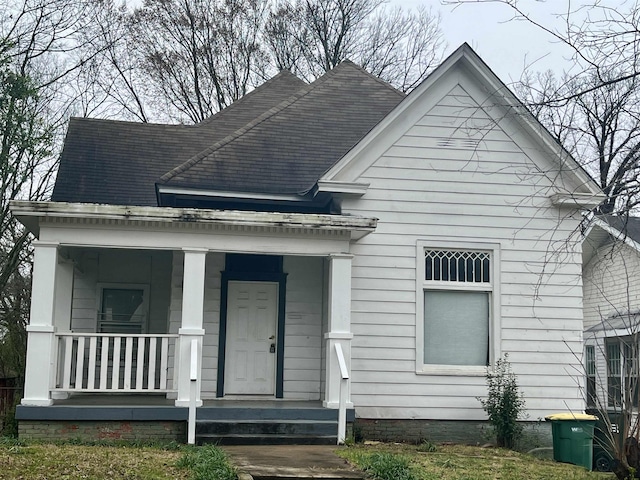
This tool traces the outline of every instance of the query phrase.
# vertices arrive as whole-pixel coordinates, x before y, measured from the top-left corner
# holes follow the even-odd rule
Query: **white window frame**
[[[439,239],[434,240],[424,239],[418,240],[416,246],[416,373],[420,375],[451,375],[486,376],[488,366],[444,365],[424,364],[424,290],[475,291],[483,291],[488,292],[490,297],[489,320],[489,368],[493,367],[501,354],[500,285],[500,244],[496,243],[472,242],[463,242]],[[486,283],[440,281],[425,281],[425,251],[429,249],[463,251],[481,251],[490,253],[490,282]]]
[[[99,332],[101,328],[100,312],[103,300],[103,291],[106,289],[120,289],[143,290],[143,306],[145,318],[141,327],[141,334],[146,334],[148,331],[150,299],[149,300],[150,288],[149,284],[114,283],[97,283],[96,304],[96,321],[95,326],[96,332]]]

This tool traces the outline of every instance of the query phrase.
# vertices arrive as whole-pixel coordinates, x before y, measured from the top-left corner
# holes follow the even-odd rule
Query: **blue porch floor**
[[[188,417],[188,408],[175,406],[173,400],[161,395],[87,395],[75,395],[68,399],[58,400],[51,406],[31,406],[19,405],[16,410],[16,420],[100,421],[115,420],[142,421],[186,421]],[[203,406],[197,409],[197,420],[213,420],[217,419],[238,420],[257,417],[267,420],[288,420],[305,419],[332,420],[337,417],[337,410],[323,408],[321,401],[304,401],[280,399],[263,399],[238,400],[217,399],[203,401]],[[354,412],[351,408],[348,412],[348,421],[353,421]]]

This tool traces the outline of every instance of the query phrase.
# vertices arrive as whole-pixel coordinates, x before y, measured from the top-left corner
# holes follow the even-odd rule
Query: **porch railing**
[[[168,387],[167,376],[170,345],[175,348],[177,335],[104,334],[94,333],[85,334],[75,333],[56,334],[58,341],[58,367],[55,391],[136,393],[140,392],[166,392],[174,389]]]

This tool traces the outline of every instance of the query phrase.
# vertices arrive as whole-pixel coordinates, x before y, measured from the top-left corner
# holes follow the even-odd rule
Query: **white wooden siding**
[[[284,271],[288,274],[287,283],[285,330],[284,398],[304,400],[320,400],[320,379],[322,336],[322,290],[324,281],[321,257],[284,257]],[[205,276],[204,322],[205,333],[202,366],[202,386],[201,395],[203,399],[215,398],[216,394],[219,330],[221,273],[224,269],[225,253],[207,253]],[[177,333],[181,323],[183,260],[182,253],[175,253],[173,263],[172,286],[169,333]],[[169,365],[173,366],[175,352],[170,351]],[[169,378],[173,379],[173,368],[170,368]]]
[[[215,398],[216,392],[219,334],[221,287],[221,273],[224,269],[225,263],[225,254],[217,252],[212,252],[207,254],[206,258],[205,277],[204,321],[205,336],[203,341],[202,364],[202,381],[201,394],[202,398]]]
[[[166,333],[167,329],[168,297],[170,289],[171,256],[170,252],[154,251],[135,251],[99,249],[95,250],[73,249],[71,255],[75,262],[71,322],[71,329],[75,332],[95,332],[99,301],[97,287],[98,283],[128,283],[145,284],[150,286],[148,333]]]
[[[284,379],[284,398],[304,400],[320,400],[320,385],[322,350],[322,306],[324,278],[323,273],[323,259],[319,257],[288,257],[284,258],[283,270],[287,274],[287,293],[286,297]]]
[[[202,363],[201,398],[206,399],[216,398],[218,350],[220,307],[221,273],[224,269],[225,261],[225,253],[212,252],[207,254],[205,268],[205,287],[203,327],[205,331],[205,336],[203,342]],[[180,252],[175,252],[173,262],[169,333],[178,333],[182,320],[182,292],[184,260],[184,255]],[[169,350],[169,365],[174,366],[175,351]],[[173,380],[173,368],[169,369],[169,378]]]
[[[579,361],[582,350],[582,293],[579,243],[563,243],[575,233],[580,216],[553,208],[547,196],[552,193],[552,165],[523,134],[516,141],[497,124],[507,121],[499,109],[487,104],[491,116],[478,106],[488,98],[474,99],[459,85],[393,144],[357,180],[371,184],[363,198],[343,200],[343,213],[379,217],[377,230],[352,245],[353,273],[352,328],[355,335],[352,350],[352,399],[360,416],[368,418],[476,419],[486,418],[476,397],[487,394],[484,376],[415,374],[416,349],[416,241],[421,240],[447,240],[500,243],[501,249],[501,333],[501,350],[508,353],[525,395],[529,416],[535,419],[556,411],[584,409]],[[550,254],[560,248],[567,248],[561,258]]]
[[[585,328],[589,328],[600,323],[611,316],[640,310],[640,252],[621,242],[601,246],[584,269],[584,306]]]

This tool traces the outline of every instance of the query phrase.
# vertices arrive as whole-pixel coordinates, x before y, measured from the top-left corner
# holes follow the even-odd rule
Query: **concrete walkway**
[[[353,468],[343,459],[333,453],[340,447],[334,446],[295,445],[281,445],[276,446],[222,446],[241,473],[240,480],[251,480],[301,479],[349,480],[366,478],[362,472]]]

